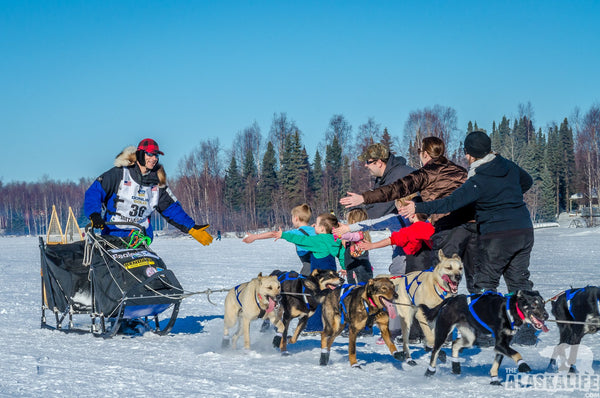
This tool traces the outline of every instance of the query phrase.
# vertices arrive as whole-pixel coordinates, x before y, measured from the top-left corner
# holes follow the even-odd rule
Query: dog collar
[[[508,295],[507,297],[506,304],[506,312],[510,322],[511,329],[515,329],[514,328],[515,321],[510,311],[510,300],[512,296]],[[516,312],[522,322],[525,318],[525,316],[518,306],[518,302],[515,301]]]
[[[518,305],[518,301],[516,304],[517,315],[522,319],[520,320],[524,320],[525,318],[524,314],[523,314]]]
[[[448,290],[444,289],[442,285],[438,284],[440,283],[436,281],[437,286],[442,290],[442,294],[441,292],[440,294],[434,286],[434,289],[438,295],[442,300],[444,300],[448,294]]]
[[[368,300],[372,306],[377,307],[375,303],[373,301],[371,297],[368,297]]]
[[[260,300],[262,300],[262,297],[259,292],[255,297],[256,303],[259,309],[259,313],[258,318],[262,318],[265,316],[266,312],[266,310],[262,309],[260,306]]]

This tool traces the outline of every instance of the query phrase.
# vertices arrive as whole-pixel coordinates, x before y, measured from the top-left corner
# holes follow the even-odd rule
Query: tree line
[[[309,203],[315,213],[331,211],[343,218],[344,212],[337,201],[349,191],[360,192],[370,189],[373,181],[358,158],[368,145],[380,141],[398,155],[405,157],[409,165],[416,168],[420,167],[417,150],[423,137],[436,136],[446,141],[448,158],[466,167],[462,143],[467,133],[480,128],[475,121],[470,121],[465,129],[458,129],[456,112],[453,108],[438,105],[410,112],[401,134],[394,134],[372,117],[354,129],[342,114],[333,115],[314,154],[309,155],[304,145],[302,129],[284,112],[274,114],[268,133],[264,136],[256,122],[238,132],[230,149],[222,148],[218,138],[205,139],[180,160],[176,172],[169,178],[169,186],[188,213],[199,223],[210,223],[213,232],[217,230],[239,232],[289,224],[289,214],[292,207],[304,202]],[[577,109],[560,123],[550,123],[543,128],[535,126],[531,104],[519,105],[518,116],[511,120],[505,116],[487,132],[492,140],[492,150],[517,163],[532,175],[535,184],[524,197],[535,222],[554,221],[560,212],[572,210],[572,205],[590,207],[597,204],[597,195],[600,184],[600,105],[594,105],[583,114]],[[36,183],[14,182],[4,184],[0,180],[0,234],[45,234],[52,206],[56,205],[60,221],[66,222],[69,206],[82,226],[88,222],[83,213],[83,196],[94,177],[76,182],[63,182],[46,178]],[[158,215],[152,221],[158,229],[169,227]],[[569,199],[575,194],[581,194],[576,203]]]

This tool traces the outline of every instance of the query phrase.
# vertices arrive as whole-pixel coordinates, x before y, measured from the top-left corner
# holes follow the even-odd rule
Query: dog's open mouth
[[[270,313],[271,312],[275,309],[278,304],[272,297],[268,296],[267,295],[268,301],[268,306],[266,310],[265,309],[266,313]]]
[[[530,315],[529,318],[531,322],[531,323],[536,329],[541,330],[544,332],[548,332],[549,330],[547,326],[545,325],[544,321],[540,320],[533,315]]]
[[[339,288],[339,284],[329,283],[328,284],[327,282],[326,287],[331,290],[335,290],[338,286]]]
[[[381,296],[380,299],[381,304],[385,307],[389,317],[393,320],[397,315],[396,309],[394,304],[390,301],[385,298],[386,297]]]
[[[446,283],[448,286],[451,293],[456,294],[458,291],[458,283],[451,280],[450,276],[446,274],[445,273],[442,277],[442,278]]]

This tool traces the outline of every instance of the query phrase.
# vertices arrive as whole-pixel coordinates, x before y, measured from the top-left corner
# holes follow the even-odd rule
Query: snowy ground
[[[318,336],[303,337],[297,344],[288,346],[292,356],[282,357],[271,345],[272,333],[259,334],[260,321],[252,325],[252,350],[222,351],[221,346],[224,292],[212,295],[215,307],[202,294],[183,299],[179,316],[171,334],[162,337],[149,333],[133,337],[118,336],[107,340],[89,335],[66,334],[40,328],[40,283],[38,237],[0,238],[0,396],[181,396],[216,397],[301,396],[378,397],[413,396],[495,397],[524,394],[531,396],[579,396],[598,397],[598,391],[540,391],[532,388],[510,391],[502,387],[490,386],[488,372],[494,355],[491,348],[473,348],[464,353],[463,374],[457,377],[450,372],[449,365],[440,365],[436,376],[427,380],[423,375],[430,355],[415,345],[413,352],[419,366],[411,367],[394,360],[385,347],[374,344],[377,336],[360,339],[357,348],[362,370],[351,369],[348,362],[346,338],[337,337],[328,367],[319,366],[320,341]],[[292,244],[282,241],[258,241],[248,246],[235,238],[226,238],[205,248],[189,238],[157,237],[152,247],[158,253],[188,291],[228,288],[254,277],[260,272],[267,274],[274,269],[299,270]],[[600,229],[573,229],[562,227],[536,230],[531,269],[535,286],[546,299],[567,288],[599,283],[596,272],[600,263]],[[537,374],[543,373],[548,361],[540,352],[557,343],[558,335],[556,325],[549,323],[551,331],[542,336],[537,347],[516,347]],[[382,249],[370,253],[376,273],[386,273],[391,251]],[[600,342],[597,336],[587,336],[583,341],[600,360]],[[515,366],[510,360],[504,360],[499,376],[504,380]],[[89,316],[81,315],[75,319],[82,326],[89,322]],[[600,361],[592,363],[595,374],[600,374]]]

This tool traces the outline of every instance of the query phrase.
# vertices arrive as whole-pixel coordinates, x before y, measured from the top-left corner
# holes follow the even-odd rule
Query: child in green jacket
[[[338,258],[342,269],[345,269],[344,262],[344,249],[341,239],[335,240],[331,230],[339,225],[337,217],[329,213],[322,213],[317,218],[315,226],[315,231],[318,235],[310,236],[299,235],[289,232],[283,232],[280,230],[274,233],[276,240],[280,238],[292,243],[311,252],[311,272],[315,269],[326,269],[337,270],[335,258]]]

